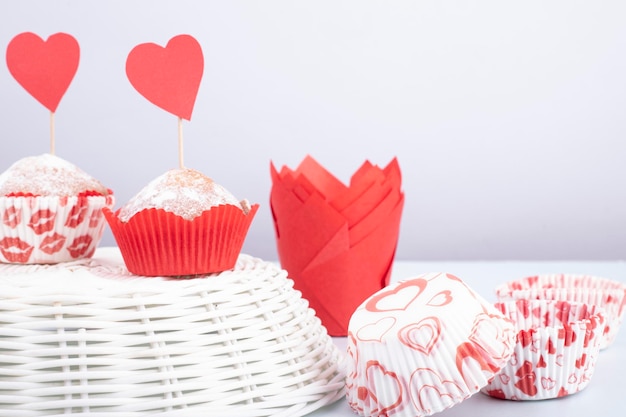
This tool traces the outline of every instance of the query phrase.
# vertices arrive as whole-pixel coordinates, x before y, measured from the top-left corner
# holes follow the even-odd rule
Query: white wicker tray
[[[13,417],[62,415],[131,417],[140,416],[301,416],[344,396],[344,375],[342,356],[305,300],[293,289],[285,271],[270,263],[242,254],[234,270],[202,278],[176,279],[134,277],[127,272],[116,248],[100,248],[93,259],[48,266],[0,265],[0,415]]]

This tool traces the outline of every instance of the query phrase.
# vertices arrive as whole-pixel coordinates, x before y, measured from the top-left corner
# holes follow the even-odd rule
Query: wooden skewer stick
[[[50,112],[50,153],[55,156],[55,129],[54,112]]]
[[[178,144],[179,162],[179,166],[182,170],[184,167],[183,144],[183,130],[182,126],[183,126],[182,118],[180,116],[178,119]]]

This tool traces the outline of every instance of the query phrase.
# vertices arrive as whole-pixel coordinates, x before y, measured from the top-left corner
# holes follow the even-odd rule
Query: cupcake
[[[103,207],[113,207],[114,199],[112,191],[71,163],[51,154],[21,158],[0,175],[0,262],[23,264],[44,264],[64,262],[92,256],[102,236],[104,225]]]
[[[585,388],[589,383],[594,371],[602,340],[605,319],[599,307],[586,304],[552,300],[528,300],[522,299],[496,303],[496,307],[516,324],[517,342],[511,359],[488,385],[482,389],[483,393],[499,398],[513,400],[537,400],[561,397],[575,393]]]
[[[185,168],[169,170],[152,181],[115,213],[108,209],[103,210],[122,254],[128,270],[134,274],[148,276],[189,276],[223,271],[234,268],[250,225],[258,208],[257,204],[251,206],[247,200],[239,201],[231,193],[208,177],[196,170]]]
[[[394,284],[372,295],[359,306],[350,319],[348,330],[347,398],[352,409],[362,416],[395,416],[406,417],[425,416],[442,411],[464,400],[484,387],[506,363],[512,354],[515,341],[514,327],[510,320],[466,285],[462,280],[451,274],[431,273]]]
[[[528,277],[503,284],[496,288],[496,293],[498,300],[503,301],[515,299],[540,299],[559,300],[584,303],[601,307],[605,314],[605,326],[601,348],[606,348],[613,342],[621,324],[626,304],[626,285],[617,281],[589,275],[563,274],[547,274]]]

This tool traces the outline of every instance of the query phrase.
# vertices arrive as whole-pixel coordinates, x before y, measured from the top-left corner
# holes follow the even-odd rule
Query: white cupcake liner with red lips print
[[[112,207],[114,202],[113,195],[106,196],[72,196],[68,197],[46,196],[13,196],[0,198],[0,262],[25,264],[34,263],[59,263],[92,256],[102,236],[105,224],[105,220],[102,211],[103,207]]]

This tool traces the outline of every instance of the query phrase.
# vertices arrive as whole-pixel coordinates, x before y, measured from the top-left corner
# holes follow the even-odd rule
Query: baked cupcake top
[[[51,154],[44,154],[37,156],[30,156],[18,160],[0,175],[0,196],[59,196],[63,197],[81,195],[110,195],[111,191],[94,178],[89,175],[73,164],[61,158]]]
[[[188,220],[192,220],[207,210],[215,206],[226,204],[238,207],[246,214],[250,211],[250,206],[247,200],[238,201],[228,190],[197,170],[187,168],[171,169],[153,180],[147,185],[125,205],[121,208],[118,216],[122,222],[126,222],[137,213],[143,210],[152,208],[165,210]]]

